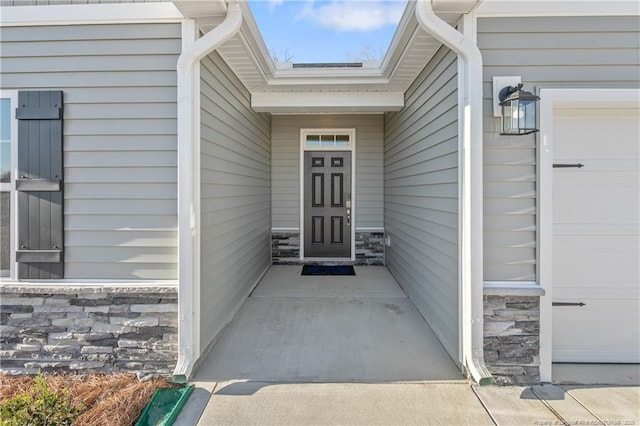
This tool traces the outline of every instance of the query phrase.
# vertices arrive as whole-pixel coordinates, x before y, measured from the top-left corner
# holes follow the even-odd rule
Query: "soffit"
[[[402,92],[406,90],[440,47],[441,43],[419,27],[415,14],[416,0],[410,0],[388,50],[379,67],[372,68],[338,69],[299,69],[277,70],[270,56],[249,8],[246,2],[241,2],[243,21],[240,31],[232,38],[219,48],[218,52],[246,87],[253,93],[303,92]],[[196,19],[203,32],[207,32],[223,20],[226,12],[225,0],[173,0],[177,7],[185,16]],[[455,26],[460,17],[474,7],[480,0],[432,0],[433,8],[437,15],[451,25]]]

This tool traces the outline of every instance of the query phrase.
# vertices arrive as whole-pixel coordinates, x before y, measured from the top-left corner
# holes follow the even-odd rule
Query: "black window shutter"
[[[55,279],[64,277],[63,234],[63,209],[62,112],[63,102],[62,91],[19,91],[18,96],[18,107],[15,112],[18,120],[18,173],[16,181],[16,189],[18,193],[17,217],[18,223],[18,249],[16,255],[19,279]]]

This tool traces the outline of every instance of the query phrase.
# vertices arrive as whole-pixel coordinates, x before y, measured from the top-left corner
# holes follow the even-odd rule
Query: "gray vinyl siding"
[[[176,64],[181,46],[180,24],[150,24],[84,25],[40,27],[5,27],[0,29],[2,63],[0,81],[2,89],[39,90],[62,90],[64,95],[64,165],[65,279],[176,279],[177,275]]]
[[[356,128],[356,189],[355,222],[356,228],[383,228],[383,115],[323,115],[279,116],[272,116],[272,143],[273,147],[272,158],[272,222],[274,228],[300,228],[300,128]]]
[[[250,107],[250,95],[217,53],[213,53],[201,62],[201,290],[201,341],[203,350],[230,320],[248,295],[253,286],[270,265],[270,186],[271,161],[270,134],[270,116],[263,114],[255,114]]]
[[[385,201],[384,208],[386,233],[392,244],[386,248],[386,265],[421,312],[453,359],[458,360],[458,122],[457,57],[447,49],[441,48],[405,94],[405,107],[399,112],[385,115],[384,174]]]
[[[484,240],[484,280],[525,281],[536,280],[536,135],[516,137],[499,136],[500,120],[492,115],[492,76],[521,76],[526,89],[532,91],[542,88],[613,88],[638,87],[640,76],[639,67],[639,41],[640,17],[608,17],[482,18],[478,20],[478,43],[482,52],[484,67],[484,213],[485,217]]]

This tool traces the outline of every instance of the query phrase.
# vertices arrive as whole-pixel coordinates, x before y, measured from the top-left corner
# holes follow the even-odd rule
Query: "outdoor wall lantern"
[[[501,109],[502,123],[502,128],[501,135],[524,135],[533,133],[539,131],[536,127],[536,102],[541,99],[532,93],[522,89],[523,85],[522,82],[512,86],[506,86],[500,89],[498,96]]]

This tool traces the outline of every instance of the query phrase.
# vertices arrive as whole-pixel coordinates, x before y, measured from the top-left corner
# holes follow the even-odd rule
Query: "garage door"
[[[553,362],[640,362],[640,153],[640,111],[637,105],[631,105],[627,108],[606,108],[593,104],[580,104],[554,109],[553,233]]]

